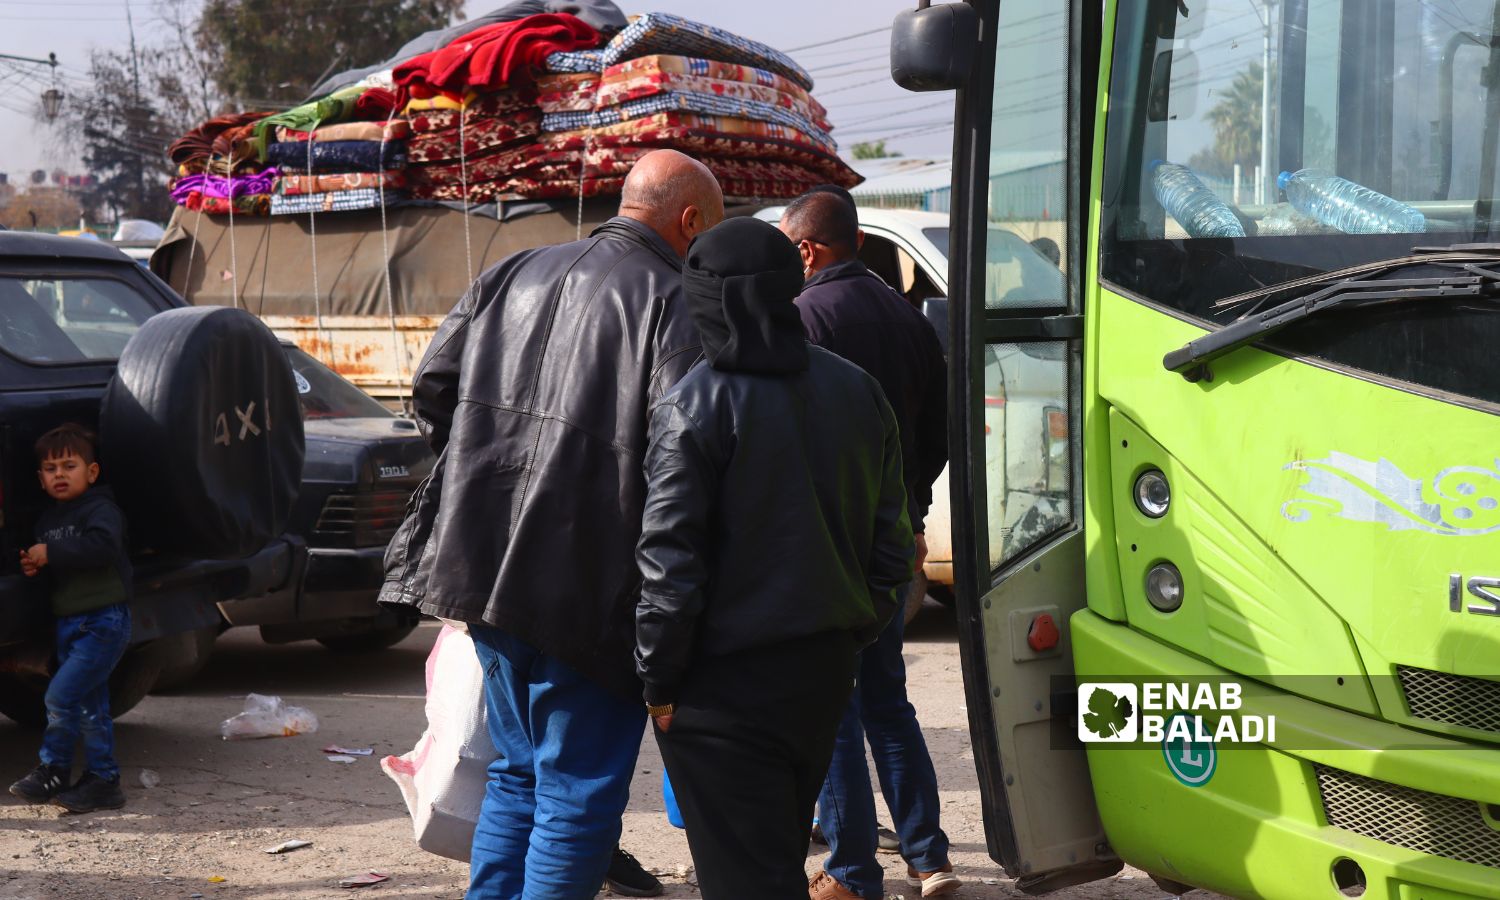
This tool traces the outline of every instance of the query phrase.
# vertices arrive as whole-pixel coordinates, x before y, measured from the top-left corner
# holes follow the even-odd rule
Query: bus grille
[[[1398,666],[1398,674],[1410,713],[1413,717],[1454,726],[1500,734],[1500,681],[1451,674],[1416,667]]]
[[[1457,861],[1500,869],[1500,829],[1488,823],[1482,803],[1397,785],[1324,766],[1315,766],[1325,813],[1329,824],[1388,844]],[[1500,808],[1492,804],[1488,810],[1490,820],[1500,815]]]

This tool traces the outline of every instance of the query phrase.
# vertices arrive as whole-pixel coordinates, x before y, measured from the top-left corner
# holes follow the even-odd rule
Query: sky
[[[888,147],[909,156],[946,155],[951,152],[952,94],[922,95],[907,93],[890,81],[887,63],[889,27],[896,12],[916,6],[915,0],[643,0],[638,4],[617,0],[627,14],[661,11],[712,24],[788,52],[815,77],[814,95],[828,108],[841,149],[860,141],[889,138]],[[126,0],[0,0],[0,54],[41,58],[56,53],[61,91],[86,76],[90,51],[95,48],[125,49],[130,45]],[[35,169],[82,171],[78,160],[60,148],[51,128],[35,123],[31,113],[50,80],[49,68],[0,62],[0,172],[8,172],[13,184]],[[138,41],[148,43],[162,27],[158,0],[128,0]],[[468,5],[468,15],[479,15],[504,5],[504,0],[479,0]]]

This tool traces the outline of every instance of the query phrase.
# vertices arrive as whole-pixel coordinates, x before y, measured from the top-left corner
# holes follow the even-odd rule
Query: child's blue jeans
[[[56,649],[59,665],[49,684],[45,696],[47,723],[40,754],[40,761],[46,765],[71,769],[75,744],[82,736],[87,771],[107,780],[116,780],[120,776],[114,754],[113,728],[109,708],[109,677],[128,645],[131,629],[129,608],[122,603],[81,614],[62,617],[56,620]]]

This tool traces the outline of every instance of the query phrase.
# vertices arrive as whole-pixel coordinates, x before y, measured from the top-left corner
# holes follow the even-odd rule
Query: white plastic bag
[[[386,756],[381,762],[382,769],[397,783],[411,815],[416,843],[425,851],[467,863],[488,777],[488,767],[497,754],[489,737],[483,687],[483,674],[469,634],[446,625],[441,631],[426,663],[426,704],[427,728],[412,751],[400,756]]]
[[[247,696],[243,712],[221,722],[221,733],[224,740],[233,740],[293,735],[314,732],[318,729],[318,719],[309,709],[285,705],[279,696],[269,696],[252,693]]]

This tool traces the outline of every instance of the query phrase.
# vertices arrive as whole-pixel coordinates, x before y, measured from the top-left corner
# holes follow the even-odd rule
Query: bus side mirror
[[[924,300],[922,304],[922,312],[935,329],[944,357],[948,354],[949,343],[948,308],[948,297],[932,297]]]
[[[898,13],[892,27],[890,65],[892,79],[904,89],[920,92],[958,89],[965,85],[974,61],[979,38],[979,20],[974,8],[967,3],[945,3],[930,7],[927,0],[921,0],[919,8]]]

